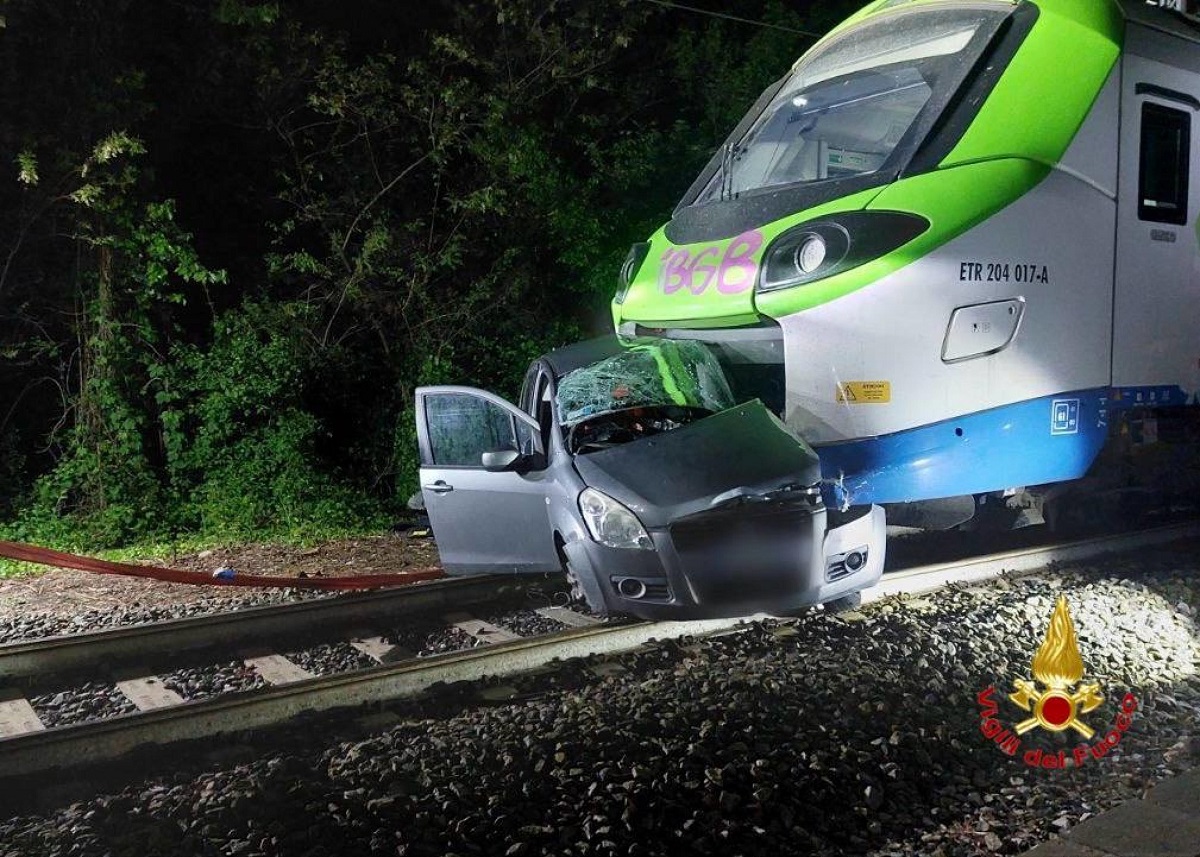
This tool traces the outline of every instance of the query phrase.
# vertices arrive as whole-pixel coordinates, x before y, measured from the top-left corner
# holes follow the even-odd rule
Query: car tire
[[[585,606],[594,615],[601,618],[609,616],[611,612],[608,607],[602,600],[598,604],[593,596],[592,589],[584,584],[580,577],[573,569],[570,561],[564,552],[560,551],[560,559],[562,563],[563,570],[570,588],[569,593],[571,604]]]
[[[834,615],[851,611],[856,609],[861,606],[862,600],[861,592],[855,592],[823,603],[824,611],[829,614]]]

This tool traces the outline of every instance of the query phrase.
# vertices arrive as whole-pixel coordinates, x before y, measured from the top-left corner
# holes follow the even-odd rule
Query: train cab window
[[[1146,101],[1142,107],[1141,136],[1139,162],[1139,182],[1138,215],[1140,220],[1183,225],[1187,222],[1190,142],[1190,116],[1185,112]]]
[[[964,4],[964,8],[927,7],[870,21],[850,29],[800,60],[777,95],[773,97],[740,140],[731,140],[724,151],[724,162],[695,201],[708,202],[769,188],[848,178],[878,172],[954,94],[1005,19],[1003,11]]]

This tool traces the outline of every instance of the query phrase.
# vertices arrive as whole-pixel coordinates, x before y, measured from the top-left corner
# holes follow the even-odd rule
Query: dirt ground
[[[244,573],[285,576],[316,576],[363,575],[438,567],[436,544],[430,538],[413,538],[401,532],[333,541],[308,548],[268,544],[248,544],[176,556],[151,556],[130,560],[208,574],[225,565]],[[217,599],[239,602],[258,589],[167,583],[147,579],[56,569],[44,573],[0,580],[0,620],[31,613],[58,616],[72,616],[91,611],[106,611],[129,607],[168,606]]]

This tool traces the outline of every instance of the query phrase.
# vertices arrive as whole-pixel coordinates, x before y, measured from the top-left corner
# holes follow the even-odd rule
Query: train
[[[700,172],[663,227],[628,251],[611,304],[613,335],[605,342],[576,345],[534,361],[519,404],[464,387],[422,388],[416,392],[423,494],[446,569],[452,574],[564,570],[576,595],[599,613],[624,612],[652,618],[734,615],[753,608],[783,613],[815,603],[843,610],[882,575],[889,525],[936,529],[1010,528],[1043,523],[1057,529],[1121,521],[1198,489],[1200,319],[1200,183],[1189,176],[1200,143],[1190,126],[1200,109],[1200,25],[1188,11],[1128,0],[876,0],[832,30],[764,91]]]
[[[1200,243],[1197,228],[1200,182],[1189,177],[1200,144],[1190,127],[1200,108],[1200,23],[1185,11],[1132,0],[1028,0],[966,3],[949,0],[876,0],[826,35],[763,93],[692,184],[664,226],[629,252],[610,309],[619,334],[710,339],[756,368],[779,416],[818,451],[829,502],[843,509],[881,504],[891,523],[928,528],[1048,523],[1064,528],[1144,503],[1149,492],[1191,495],[1197,468],[1185,442],[1197,436],[1193,407],[1200,384]]]

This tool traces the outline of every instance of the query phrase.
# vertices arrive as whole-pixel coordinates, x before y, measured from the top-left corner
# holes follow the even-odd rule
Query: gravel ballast
[[[873,855],[1018,853],[1093,814],[1135,796],[1158,779],[1196,763],[1200,642],[1195,621],[1200,592],[1192,546],[961,589],[872,605],[840,618],[815,613],[795,622],[754,624],[748,632],[661,645],[617,659],[601,678],[569,667],[570,683],[552,675],[505,681],[521,691],[514,703],[476,706],[424,704],[424,715],[364,740],[329,744],[314,736],[311,750],[139,785],[50,813],[0,821],[0,855],[66,854],[417,855],[608,855],[808,853]],[[1065,770],[1031,768],[982,735],[978,693],[994,685],[1001,719],[1010,724],[1024,716],[1007,698],[1014,679],[1026,678],[1059,593],[1068,597],[1089,681],[1099,682],[1105,701],[1083,719],[1102,735],[1110,729],[1126,691],[1138,700],[1133,722],[1108,755]],[[1022,736],[1022,748],[1069,753],[1079,740],[1037,730]]]
[[[523,637],[535,637],[561,631],[568,626],[555,620],[544,617],[532,610],[525,610],[516,609],[506,612],[498,612],[481,616],[483,620],[491,624],[509,631]]]
[[[138,709],[115,685],[90,682],[79,687],[32,697],[29,701],[43,724],[48,727],[70,725],[132,713]]]
[[[469,649],[482,644],[466,632],[455,627],[418,624],[393,629],[384,635],[385,641],[419,657],[425,657]]]
[[[190,701],[209,698],[220,694],[259,689],[265,687],[266,683],[254,668],[241,661],[228,661],[230,662],[178,670],[161,676],[163,686],[176,692],[186,701]]]
[[[317,645],[304,650],[286,653],[284,656],[298,666],[314,675],[325,675],[365,668],[375,665],[375,661],[346,642]]]
[[[330,593],[287,588],[271,590],[245,589],[219,597],[204,597],[169,605],[143,605],[136,603],[115,610],[91,609],[69,616],[37,611],[0,618],[0,644],[19,642],[41,638],[88,633],[122,627],[229,612],[250,608],[321,598],[337,597]]]

